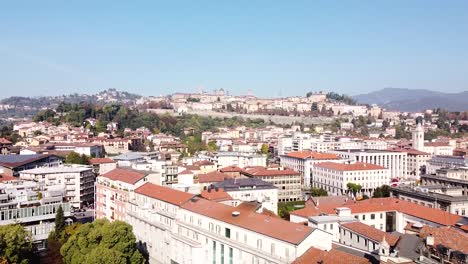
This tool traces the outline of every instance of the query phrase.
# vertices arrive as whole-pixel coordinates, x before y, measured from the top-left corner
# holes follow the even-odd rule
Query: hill
[[[386,88],[366,94],[361,94],[352,97],[359,103],[368,104],[377,104],[380,106],[389,110],[394,110],[414,112],[422,111],[426,109],[442,108],[451,111],[463,111],[468,110],[468,91],[457,93],[446,93],[422,89],[389,88]]]

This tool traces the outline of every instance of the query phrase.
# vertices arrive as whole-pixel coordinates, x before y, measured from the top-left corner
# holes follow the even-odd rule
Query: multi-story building
[[[437,170],[442,169],[449,168],[455,168],[468,167],[468,157],[454,156],[433,156],[432,158],[427,161],[426,172],[428,174],[435,174]]]
[[[336,162],[344,162],[344,160],[340,160],[340,157],[334,154],[323,153],[308,151],[298,151],[296,152],[290,152],[285,155],[280,155],[280,163],[283,167],[292,169],[298,172],[302,175],[302,184],[307,188],[311,186],[311,177],[313,166],[318,163],[323,162],[331,161]]]
[[[64,212],[65,217],[70,217],[70,207],[69,203],[63,201],[63,196],[65,192],[62,186],[45,186],[41,183],[30,181],[23,181],[11,176],[0,175],[0,225],[5,225],[19,223],[27,230],[31,232],[33,241],[38,250],[45,249],[46,243],[49,233],[53,230],[55,226],[54,222],[57,209],[61,206]]]
[[[0,173],[11,176],[19,176],[19,172],[25,170],[40,167],[56,167],[61,165],[64,159],[58,156],[49,154],[42,154],[22,155],[18,155],[11,154],[7,155],[0,155]]]
[[[138,244],[149,256],[149,263],[286,263],[290,263],[303,254],[312,246],[324,250],[331,250],[331,234],[302,225],[289,222],[278,218],[256,213],[242,208],[238,208],[192,196],[194,195],[147,183],[134,191],[134,199],[129,201],[127,211],[127,222],[132,225]]]
[[[400,185],[391,188],[393,196],[399,199],[404,200],[429,207],[438,209],[462,216],[468,216],[468,192],[462,187],[452,187],[449,185],[434,185],[420,186],[416,187]]]
[[[407,168],[408,176],[413,176],[419,179],[421,173],[424,173],[427,162],[431,157],[432,156],[428,153],[416,150],[417,149],[391,149],[394,151],[399,152],[403,152],[407,153]]]
[[[347,185],[350,183],[358,184],[363,188],[355,196],[366,195],[371,196],[376,188],[385,184],[389,184],[391,179],[390,174],[390,170],[381,166],[373,164],[358,162],[347,164],[343,164],[331,162],[316,163],[312,170],[312,187],[321,188],[332,194],[337,195],[351,194],[348,189]]]
[[[248,168],[243,171],[242,174],[248,177],[257,178],[272,184],[278,188],[278,202],[296,201],[303,200],[301,189],[301,174],[291,169],[283,168],[275,168],[255,167],[252,168]]]
[[[216,188],[221,188],[232,197],[232,199],[236,200],[240,202],[245,201],[249,202],[252,201],[256,201],[261,203],[262,207],[273,212],[277,215],[278,205],[278,188],[271,183],[255,178],[246,178],[242,179],[225,179],[224,181],[213,184]]]
[[[218,168],[223,168],[229,166],[237,166],[241,168],[256,166],[266,166],[266,155],[253,153],[231,152],[216,152],[212,158],[212,162],[216,163]]]
[[[96,194],[95,218],[98,219],[105,218],[111,221],[116,220],[124,221],[126,217],[126,203],[129,199],[130,193],[140,186],[147,182],[147,175],[146,173],[123,168],[117,168],[97,177],[95,188]]]
[[[60,185],[65,186],[66,191],[65,196],[65,200],[70,203],[72,207],[79,208],[90,205],[94,203],[94,186],[95,176],[91,167],[87,166],[71,165],[64,165],[57,167],[44,167],[21,171],[20,174],[20,179],[39,182],[48,185]]]
[[[113,160],[109,158],[93,158],[89,160],[90,166],[91,164],[96,175],[104,174],[116,168],[117,167],[117,163]]]
[[[349,149],[347,150],[340,150],[330,151],[330,153],[336,154],[342,158],[357,162],[369,163],[381,166],[390,169],[390,174],[392,178],[406,178],[408,174],[407,165],[407,152],[398,152],[382,150],[356,149]]]

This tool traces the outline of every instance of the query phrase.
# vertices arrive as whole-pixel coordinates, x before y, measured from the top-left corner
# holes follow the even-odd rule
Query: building
[[[239,201],[234,205],[237,205],[244,201],[248,202],[252,201],[256,201],[262,204],[262,207],[276,214],[278,210],[278,188],[271,183],[262,180],[257,178],[246,178],[242,179],[225,179],[224,181],[213,184],[215,187],[223,189],[234,200]]]
[[[412,140],[413,148],[419,151],[425,152],[428,153],[432,155],[453,155],[453,150],[454,152],[455,147],[450,145],[450,144],[443,142],[425,142],[424,139],[424,129],[419,122],[416,127],[412,132]]]
[[[96,198],[95,215],[96,219],[106,218],[110,221],[119,220],[124,221],[126,218],[126,202],[128,202],[130,193],[140,186],[147,182],[147,173],[121,168],[116,168],[97,177],[96,184]]]
[[[116,168],[117,167],[117,163],[113,160],[109,158],[93,158],[89,160],[90,165],[93,167],[93,171],[94,171],[96,175],[104,174]]]
[[[420,175],[425,172],[426,168],[427,161],[431,158],[431,154],[414,149],[391,149],[394,151],[399,152],[403,152],[407,153],[407,169],[408,175],[409,177],[413,176],[419,179]]]
[[[65,217],[70,217],[70,204],[63,200],[64,191],[63,186],[44,186],[43,184],[36,182],[19,180],[15,177],[3,175],[0,175],[0,225],[5,225],[19,223],[27,230],[31,232],[33,242],[37,249],[41,250],[45,249],[48,236],[55,226],[54,222],[57,209],[61,206],[64,212]]]
[[[394,252],[395,247],[399,239],[399,237],[385,232],[360,222],[352,222],[344,223],[339,226],[340,238],[340,243],[361,250],[372,253],[386,255],[390,254],[390,252]]]
[[[401,185],[391,188],[393,197],[415,203],[449,212],[456,215],[468,216],[468,191],[462,187],[453,187],[449,185],[430,185],[413,187],[409,186]]]
[[[12,146],[12,142],[4,138],[0,138],[0,155],[5,155],[10,154]]]
[[[127,222],[132,225],[138,244],[149,256],[149,263],[251,263],[290,263],[303,254],[312,246],[324,250],[331,250],[331,235],[320,230],[293,223],[277,218],[243,209],[230,206],[196,197],[190,194],[147,183],[134,191],[134,199],[128,202]]]
[[[358,162],[347,164],[343,164],[331,162],[316,163],[312,170],[312,187],[321,188],[325,190],[330,194],[339,195],[349,194],[348,183],[359,184],[362,188],[360,192],[354,195],[358,196],[365,195],[372,196],[375,189],[385,184],[389,184],[391,179],[390,174],[390,170],[384,167],[378,165],[366,163]]]
[[[406,178],[408,174],[407,165],[407,152],[398,152],[383,150],[356,149],[349,149],[347,150],[339,150],[331,151],[329,152],[339,156],[343,159],[345,159],[357,162],[368,163],[378,165],[390,169],[390,174],[392,178]]]
[[[19,176],[19,172],[23,170],[31,169],[39,167],[56,167],[62,164],[63,158],[55,155],[47,154],[18,155],[8,154],[10,155],[0,155],[0,173],[11,176]]]
[[[20,179],[43,183],[47,186],[52,185],[60,185],[65,187],[66,191],[64,196],[65,200],[70,203],[70,205],[76,208],[81,208],[84,206],[92,205],[94,202],[94,186],[95,176],[90,166],[75,166],[64,165],[57,167],[43,167],[27,170],[20,171]]]
[[[233,152],[216,152],[211,159],[211,161],[217,164],[217,168],[223,168],[229,166],[236,166],[242,168],[256,166],[266,166],[266,155],[260,154],[251,153]]]
[[[454,156],[440,156],[436,155],[427,161],[426,172],[428,174],[435,174],[437,170],[444,169],[453,169],[457,168],[468,167],[468,157]]]
[[[302,182],[305,187],[309,188],[311,185],[311,178],[313,166],[318,163],[323,162],[331,161],[336,162],[343,162],[340,157],[334,154],[316,152],[308,151],[299,151],[295,152],[290,152],[285,155],[280,155],[280,163],[283,167],[292,169],[298,172],[302,175]]]
[[[290,169],[284,168],[274,168],[256,167],[248,168],[243,171],[242,174],[248,177],[255,178],[268,182],[272,184],[278,188],[278,201],[281,202],[294,201],[298,201],[303,200],[301,189],[301,177],[300,173]]]

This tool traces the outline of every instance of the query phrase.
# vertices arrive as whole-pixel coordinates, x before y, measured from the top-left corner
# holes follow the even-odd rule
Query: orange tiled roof
[[[179,175],[186,175],[195,174],[190,170],[187,169],[183,171],[179,173],[177,174]]]
[[[299,175],[300,173],[288,168],[280,170],[281,169],[268,169],[264,167],[258,166],[260,167],[254,167],[245,169],[243,172],[244,174],[255,177],[272,176],[295,175]]]
[[[385,167],[373,164],[367,163],[357,162],[350,164],[344,164],[332,162],[321,162],[323,163],[318,163],[313,166],[323,168],[341,171],[354,171],[373,170],[379,170],[386,169]]]
[[[305,159],[310,158],[316,160],[335,160],[340,159],[337,155],[328,153],[315,152],[309,151],[295,151],[293,152],[289,152],[286,156],[294,158]]]
[[[341,224],[341,226],[356,233],[360,234],[369,238],[375,241],[379,242],[383,241],[384,237],[390,246],[395,246],[400,237],[396,236],[395,236],[360,222],[351,222],[347,223]]]
[[[115,163],[115,161],[109,158],[93,158],[89,160],[89,163],[92,164],[100,164],[111,163]]]
[[[214,172],[207,173],[205,174],[199,174],[198,177],[199,183],[206,183],[219,182],[224,181],[224,180],[226,176],[222,173],[216,171]]]
[[[223,201],[232,200],[232,197],[226,192],[221,188],[217,190],[216,191],[213,187],[211,190],[203,190],[200,195],[202,197],[208,200],[220,202]]]
[[[240,168],[236,166],[230,166],[222,168],[221,167],[220,172],[240,172],[244,171]]]
[[[457,250],[463,252],[468,252],[468,234],[450,227],[437,227],[423,226],[420,232],[420,237],[425,238],[431,234],[434,238],[434,246],[443,245],[452,249]]]
[[[17,178],[15,177],[2,174],[0,174],[0,182],[4,182],[13,180],[17,180]]]
[[[120,168],[116,168],[100,176],[115,181],[119,181],[124,182],[130,184],[135,184],[146,176],[146,174],[132,170]]]
[[[299,224],[294,223],[278,218],[243,210],[237,207],[233,207],[219,203],[202,199],[192,199],[182,205],[181,207],[186,210],[190,211],[218,220],[271,237],[296,245],[301,243],[305,239],[313,232],[313,228]],[[236,211],[240,212],[240,215],[236,216],[231,215]]]
[[[150,183],[145,183],[145,184],[136,189],[135,193],[141,194],[153,198],[179,206],[191,199],[195,196],[192,194],[180,191],[166,187],[161,186]]]
[[[357,256],[344,252],[334,249],[329,251],[325,251],[312,247],[302,255],[293,262],[293,264],[315,264],[319,263],[326,264],[347,264],[351,263],[356,264],[369,264],[370,262],[365,258]]]

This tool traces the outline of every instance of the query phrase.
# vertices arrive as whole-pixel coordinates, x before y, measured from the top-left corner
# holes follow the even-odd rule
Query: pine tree
[[[65,228],[65,221],[64,214],[61,204],[56,211],[55,226],[55,235],[56,239],[59,239],[62,233]]]

